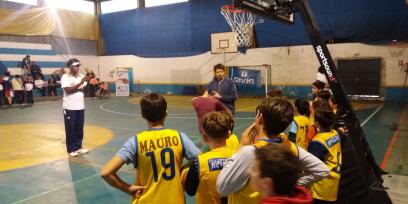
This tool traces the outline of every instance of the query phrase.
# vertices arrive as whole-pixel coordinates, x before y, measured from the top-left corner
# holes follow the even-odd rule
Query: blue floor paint
[[[105,99],[107,100],[86,100],[85,120],[87,124],[98,125],[112,130],[114,137],[111,141],[86,155],[71,159],[64,159],[30,167],[3,172],[0,172],[0,203],[11,203],[29,198],[25,203],[130,203],[130,197],[126,194],[107,185],[98,175],[102,167],[132,135],[139,131],[146,129],[147,124],[145,120],[140,117],[139,105],[128,103],[128,97],[118,98]],[[386,104],[363,128],[376,160],[380,163],[392,133],[392,126],[399,118],[401,107],[395,104]],[[58,123],[63,123],[61,101],[53,102],[37,103],[33,108],[17,108],[0,110],[0,124],[9,124],[33,122]],[[195,113],[192,108],[181,108],[169,106],[168,117],[165,123],[166,127],[177,128],[187,134],[199,147],[203,145],[197,129],[197,122]],[[238,112],[235,117],[240,118],[235,121],[235,133],[239,136],[244,129],[253,121],[254,113],[248,112]],[[134,183],[135,171],[132,165],[127,165],[122,168],[118,175],[129,183]],[[373,108],[357,112],[358,118],[363,122],[376,108]],[[186,196],[187,204],[194,204],[194,198]],[[102,106],[105,110],[101,110]]]

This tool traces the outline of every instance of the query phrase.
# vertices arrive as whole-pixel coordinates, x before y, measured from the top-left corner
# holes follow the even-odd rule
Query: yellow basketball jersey
[[[313,197],[314,198],[327,201],[336,201],[337,199],[338,188],[340,177],[340,171],[342,160],[340,137],[336,131],[332,129],[330,132],[319,133],[313,138],[312,142],[318,142],[325,146],[329,151],[326,157],[324,162],[330,171],[329,176],[313,184],[312,184],[311,188]]]
[[[224,161],[228,158],[232,156],[233,152],[232,150],[226,147],[223,147],[214,149],[209,152],[199,155],[198,159],[199,161],[199,184],[196,195],[196,204],[221,204],[221,198],[219,194],[216,189],[216,181],[218,176],[224,165]]]
[[[135,159],[136,163],[137,173],[135,185],[145,186],[147,187],[140,198],[133,198],[132,204],[141,203],[165,203],[184,204],[185,202],[184,194],[181,181],[180,170],[183,158],[183,147],[180,134],[176,130],[166,129],[156,129],[142,132],[136,136],[137,148],[137,156]]]
[[[226,147],[230,149],[234,152],[236,152],[239,146],[239,141],[236,135],[235,134],[231,134],[229,138],[226,141]]]
[[[247,181],[247,182],[243,188],[239,191],[229,195],[228,198],[228,204],[242,204],[255,203],[259,203],[261,198],[259,193],[257,196],[251,196],[250,198],[250,195],[255,193],[255,192],[251,187],[249,181]],[[293,152],[297,157],[299,154],[298,149],[296,145],[290,141],[286,135],[282,133],[282,134],[279,135],[279,138],[267,139],[261,139],[257,141],[254,145],[255,147],[259,148],[271,143],[280,143],[291,150],[291,152]]]
[[[314,124],[314,111],[315,113],[313,106],[312,107],[313,102],[310,102],[310,113],[309,120],[309,124],[312,125]]]
[[[307,149],[307,143],[306,136],[308,128],[310,124],[309,122],[309,118],[303,115],[299,115],[294,117],[294,120],[297,126],[296,139],[296,144],[305,149]]]

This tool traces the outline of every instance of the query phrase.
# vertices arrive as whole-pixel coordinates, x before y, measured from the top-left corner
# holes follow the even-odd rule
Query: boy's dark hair
[[[156,93],[151,93],[146,95],[141,99],[140,104],[141,110],[141,114],[143,118],[150,122],[157,122],[161,120],[165,117],[167,108],[167,103],[164,97]]]
[[[263,100],[259,106],[259,111],[262,115],[264,122],[264,129],[268,136],[281,134],[293,120],[294,115],[294,111],[293,107],[291,103],[285,99],[277,97],[273,98],[268,98]]]
[[[207,89],[201,86],[200,88],[200,85],[197,89],[197,94],[198,96],[202,96],[205,92],[206,90],[207,92]]]
[[[295,102],[295,108],[296,106],[298,113],[299,111],[299,114],[308,116],[309,118],[310,114],[310,106],[309,102],[305,99],[296,99]]]
[[[317,93],[317,97],[322,99],[328,101],[331,95],[330,91],[326,90],[323,90]]]
[[[321,66],[319,66],[318,71],[319,73],[324,74],[324,68]]]
[[[216,64],[213,69],[214,73],[217,69],[221,69],[225,71],[225,66],[222,64]]]
[[[214,111],[215,112],[211,112],[204,115],[202,123],[203,129],[207,136],[213,139],[221,139],[226,138],[231,127],[231,121],[229,117],[226,113]]]
[[[321,105],[325,103],[325,101],[323,100],[316,100],[318,101],[313,101],[312,105],[313,109],[314,110],[318,109]]]
[[[263,147],[255,149],[256,158],[259,162],[260,166],[261,177],[267,177],[272,179],[273,187],[276,194],[281,195],[293,195],[295,187],[297,181],[300,177],[302,172],[300,163],[297,157],[288,149],[284,145],[280,144],[269,144]]]
[[[329,130],[333,124],[335,120],[335,116],[327,101],[323,100],[321,100],[320,103],[317,103],[317,108],[316,106],[315,111],[314,118],[316,122],[318,122],[322,129]]]
[[[311,84],[319,89],[324,89],[325,85],[325,83],[321,81],[317,80]]]

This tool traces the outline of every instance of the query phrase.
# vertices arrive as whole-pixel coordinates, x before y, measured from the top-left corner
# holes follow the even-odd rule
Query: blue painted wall
[[[101,15],[100,20],[101,30],[105,45],[105,55],[116,55],[131,54],[144,57],[159,57],[190,56],[210,51],[210,34],[216,32],[226,32],[231,30],[219,10],[222,5],[230,4],[231,0],[192,0],[188,2],[155,7],[138,9]],[[343,0],[339,1],[317,0],[311,0],[310,4],[318,22],[324,39],[334,39],[345,42],[386,43],[395,39],[408,41],[408,7],[403,0],[378,0],[374,1],[364,0]],[[295,15],[296,23],[293,27],[273,21],[267,20],[261,24],[257,24],[255,28],[260,47],[287,46],[309,44],[309,40],[305,33],[303,25],[298,15]]]
[[[384,93],[385,100],[388,101],[400,102],[407,103],[408,101],[408,86],[406,87],[393,87],[385,88]]]

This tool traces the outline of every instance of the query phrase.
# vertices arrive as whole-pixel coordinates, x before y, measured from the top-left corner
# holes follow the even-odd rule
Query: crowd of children
[[[185,134],[176,130],[165,128],[164,123],[167,113],[167,101],[155,92],[142,97],[140,104],[142,117],[147,120],[148,129],[133,136],[125,143],[119,151],[102,169],[101,176],[111,185],[131,195],[133,203],[185,203],[184,190],[188,195],[195,196],[197,203],[336,203],[342,158],[339,132],[331,127],[336,119],[336,104],[330,92],[325,90],[324,82],[316,81],[312,86],[314,101],[310,102],[305,99],[296,99],[293,105],[282,96],[264,98],[257,108],[255,121],[243,132],[239,141],[233,133],[234,120],[231,112],[216,100],[204,94],[193,99],[193,105],[197,113],[199,131],[204,142],[209,146],[208,150],[198,149]],[[137,171],[135,184],[128,184],[115,173],[126,163],[133,163]],[[183,165],[183,157],[190,161]]]

